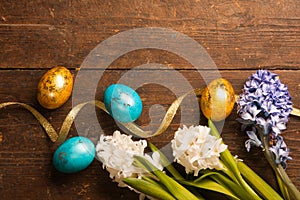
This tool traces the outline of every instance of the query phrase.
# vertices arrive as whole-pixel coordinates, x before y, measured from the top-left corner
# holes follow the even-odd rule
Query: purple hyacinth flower
[[[276,138],[276,144],[270,147],[269,149],[275,156],[275,162],[282,165],[284,169],[287,167],[286,163],[288,160],[292,160],[292,159],[289,155],[290,150],[287,147],[282,137],[278,135]]]
[[[238,109],[238,113],[241,118],[237,120],[242,123],[242,129],[245,130],[249,138],[245,143],[247,150],[250,151],[251,146],[261,146],[261,142],[257,132],[259,127],[262,130],[264,135],[272,139],[270,142],[270,151],[272,151],[276,158],[276,162],[286,168],[286,161],[292,159],[288,156],[289,150],[280,135],[282,130],[285,130],[289,115],[292,110],[292,104],[291,97],[286,86],[280,82],[278,75],[266,70],[258,70],[256,73],[252,74],[244,85],[243,92],[237,102]]]

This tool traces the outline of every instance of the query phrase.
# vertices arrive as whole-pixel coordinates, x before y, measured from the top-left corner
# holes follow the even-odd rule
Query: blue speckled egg
[[[112,84],[105,90],[104,95],[104,103],[106,108],[112,117],[116,120],[120,122],[127,123],[132,122],[139,118],[142,112],[142,102],[140,97],[136,91],[129,87],[125,85],[119,84]]]
[[[53,164],[56,169],[61,172],[66,173],[73,173],[78,172],[88,167],[92,162],[95,156],[95,146],[91,140],[85,137],[77,136],[78,137],[73,137],[67,140],[58,147],[54,154],[53,159]]]

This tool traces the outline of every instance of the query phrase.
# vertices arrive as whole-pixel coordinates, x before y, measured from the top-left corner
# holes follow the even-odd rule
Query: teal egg
[[[91,140],[85,137],[77,136],[78,137],[73,137],[67,140],[58,147],[53,156],[53,164],[56,169],[61,172],[66,173],[73,173],[78,172],[88,167],[92,162],[95,156],[95,146]]]
[[[139,118],[142,112],[142,102],[140,97],[136,91],[129,87],[125,85],[119,84],[112,84],[105,90],[104,95],[104,103],[106,108],[112,117],[116,120],[120,122],[127,123],[132,122]]]

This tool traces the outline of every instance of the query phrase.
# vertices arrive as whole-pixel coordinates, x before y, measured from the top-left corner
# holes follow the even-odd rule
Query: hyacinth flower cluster
[[[257,72],[250,76],[248,81],[244,84],[243,92],[237,102],[238,106],[238,114],[242,118],[238,120],[243,123],[243,128],[249,137],[245,144],[248,151],[250,151],[251,146],[262,147],[262,142],[259,138],[258,133],[258,129],[261,129],[264,135],[268,135],[269,139],[270,150],[274,153],[276,159],[276,163],[281,165],[286,169],[286,162],[292,158],[289,155],[289,150],[286,145],[281,134],[282,131],[286,129],[286,125],[289,115],[292,110],[292,104],[291,97],[286,86],[280,82],[278,75],[266,70],[258,70]]]
[[[134,160],[134,156],[139,156],[144,157],[152,163],[159,169],[162,170],[162,166],[159,161],[159,155],[157,152],[152,154],[152,156],[150,156],[144,152],[144,151],[147,146],[146,140],[133,141],[131,136],[123,134],[116,130],[112,135],[107,136],[101,135],[96,148],[97,156],[102,163],[104,168],[110,173],[110,178],[117,182],[119,187],[127,187],[122,181],[123,178],[132,177],[136,178],[140,178],[145,172],[144,170],[133,165]]]
[[[147,140],[142,140],[134,141],[130,135],[121,134],[119,131],[115,131],[112,136],[108,135],[108,136],[101,135],[96,147],[97,155],[98,159],[103,163],[103,167],[110,173],[110,177],[115,182],[117,182],[119,187],[126,187],[140,194],[140,199],[144,199],[147,195],[148,199],[175,199],[175,197],[168,192],[167,189],[178,195],[179,199],[185,197],[192,200],[197,198],[190,192],[175,181],[170,179],[163,171],[163,163],[157,150],[151,156],[144,151],[147,146]],[[166,187],[162,187],[157,181],[158,178],[163,184],[165,183]]]
[[[210,128],[205,126],[193,126],[189,127],[183,126],[183,128],[180,128],[175,132],[174,139],[171,141],[174,159],[176,162],[184,166],[187,174],[192,173],[196,176],[198,176],[199,172],[204,169],[215,169],[220,170],[225,168],[219,160],[220,153],[227,149],[227,145],[223,144],[221,138],[218,139],[210,134]]]
[[[292,101],[287,86],[282,84],[277,74],[271,72],[266,70],[258,70],[257,72],[251,75],[245,84],[242,93],[237,101],[238,113],[240,117],[238,121],[242,123],[242,128],[247,134],[249,138],[245,143],[246,150],[249,152],[252,146],[261,147],[264,151],[265,155],[275,172],[277,176],[280,188],[285,191],[284,184],[280,184],[282,180],[287,188],[291,183],[287,176],[282,177],[280,174],[285,174],[284,170],[280,169],[286,169],[287,165],[287,161],[292,159],[289,155],[289,150],[282,136],[282,131],[286,129],[286,124],[288,121],[290,112],[292,111]],[[297,189],[292,185],[294,192],[299,195]],[[289,199],[289,194],[287,193],[282,195]],[[293,190],[288,192],[293,193]]]
[[[130,136],[116,131],[111,135],[101,135],[96,148],[98,159],[102,162],[103,166],[110,174],[110,178],[117,182],[119,187],[127,187],[140,194],[140,199],[145,196],[149,199],[159,199],[202,200],[206,198],[202,195],[203,190],[208,190],[219,193],[226,196],[230,199],[247,199],[251,200],[272,199],[282,199],[278,193],[274,190],[239,159],[232,155],[223,142],[218,131],[210,119],[207,126],[200,125],[180,128],[174,133],[174,138],[171,140],[168,155],[173,155],[172,158],[167,158],[164,153],[151,143],[143,139],[135,140]],[[179,172],[177,167],[185,168],[185,173]],[[175,169],[172,162],[179,164]],[[146,152],[147,146],[152,151]]]

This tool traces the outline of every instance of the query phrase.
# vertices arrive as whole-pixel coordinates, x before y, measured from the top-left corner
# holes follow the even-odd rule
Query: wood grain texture
[[[136,88],[144,103],[144,109],[141,117],[136,123],[151,130],[156,128],[161,120],[163,111],[176,99],[177,91],[181,94],[185,92],[184,82],[169,74],[176,71],[193,88],[205,87],[204,77],[211,81],[213,70],[200,70],[201,74],[185,59],[173,53],[155,49],[143,49],[130,52],[118,58],[106,68],[96,67],[98,69],[77,71],[86,57],[96,45],[117,34],[134,28],[153,27],[170,28],[185,34],[203,46],[216,64],[222,76],[231,82],[236,92],[240,93],[245,80],[258,68],[269,69],[279,74],[282,82],[288,85],[295,106],[300,108],[300,63],[299,59],[300,49],[300,4],[299,0],[275,1],[267,0],[263,1],[195,0],[148,1],[130,0],[120,1],[96,0],[88,1],[30,1],[9,1],[0,3],[0,102],[17,101],[27,103],[37,108],[51,123],[58,132],[64,118],[75,103],[95,98],[102,100],[105,88],[112,83],[124,81],[130,86],[146,79],[146,74],[153,79]],[[52,166],[52,155],[57,146],[50,141],[40,125],[27,111],[17,106],[13,106],[0,110],[0,199],[99,199],[103,200],[116,199],[138,199],[138,195],[130,190],[118,187],[111,180],[108,173],[102,169],[101,163],[95,160],[89,168],[77,174],[65,175],[58,172]],[[79,75],[88,77],[92,74],[101,74],[101,77],[91,76],[81,82],[76,93],[64,106],[56,110],[50,111],[42,108],[36,100],[37,84],[41,77],[50,67],[63,65],[69,68],[75,76]],[[235,109],[227,120],[222,130],[223,138],[230,150],[241,158],[261,176],[277,189],[273,173],[259,150],[254,150],[249,153],[244,149],[245,134],[240,131],[240,126],[236,120],[237,116]],[[107,113],[96,110],[97,125],[92,123],[94,107],[90,106],[83,109],[72,128],[69,137],[79,134],[90,136],[95,143],[99,135],[99,124],[103,133],[108,134],[119,128]],[[299,189],[300,157],[299,136],[300,118],[290,117],[287,130],[283,133],[287,144],[290,149],[293,160],[288,162],[287,173]],[[149,139],[160,147],[165,146],[171,140],[175,130],[180,126],[182,118],[196,118],[192,115],[198,108],[181,107],[165,134]],[[131,70],[135,67],[151,63],[159,63],[170,68],[150,67],[138,70]],[[158,103],[161,112],[156,112],[152,107]],[[91,83],[97,83],[96,91],[90,87]],[[126,44],[126,40],[118,45],[122,49]],[[201,118],[200,122],[205,124],[205,119]],[[193,101],[188,99],[187,105]]]
[[[268,68],[299,68],[299,62],[297,56],[300,52],[300,16],[299,12],[300,4],[299,0],[281,1],[228,1],[220,0],[212,2],[205,0],[183,0],[161,1],[157,0],[147,1],[132,0],[128,1],[68,1],[1,2],[0,15],[0,42],[1,46],[0,55],[0,67],[5,68],[48,68],[58,65],[64,65],[68,67],[79,67],[83,60],[92,49],[99,43],[119,32],[140,27],[161,27],[170,28],[181,32],[194,39],[207,49],[209,53],[220,69],[253,68],[263,67]],[[184,66],[182,62],[175,60],[178,64]],[[145,58],[142,53],[139,58]]]
[[[101,164],[96,159],[89,168],[77,174],[71,175],[64,175],[54,170],[51,162],[52,154],[57,146],[52,143],[36,120],[26,111],[18,107],[14,106],[0,111],[0,127],[2,139],[0,145],[0,166],[1,182],[0,193],[7,198],[29,199],[33,197],[45,199],[81,198],[88,199],[137,199],[137,195],[129,190],[118,188],[116,184],[111,182],[106,171],[102,169]],[[1,80],[0,85],[1,90],[0,99],[4,101],[20,101],[29,103],[42,112],[53,125],[58,132],[62,122],[71,107],[71,100],[59,110],[49,111],[40,107],[35,99],[36,94],[35,90],[36,84],[45,70],[20,70],[12,72],[12,70],[0,70],[0,76]],[[226,121],[222,132],[224,141],[232,152],[240,157],[260,175],[276,188],[274,175],[263,157],[261,152],[257,149],[248,154],[243,145],[246,138],[245,134],[241,133],[239,123],[234,120],[238,117],[234,111]],[[153,112],[149,117],[149,108],[155,104],[160,104],[166,109],[175,100],[176,96],[171,89],[158,85],[145,84],[138,89],[144,104],[144,111],[137,123],[146,126],[152,120],[156,122],[150,128],[156,129],[162,117]],[[300,118],[291,117],[288,128],[284,133],[285,140],[291,150],[291,155],[294,160],[289,162],[287,172],[294,183],[299,187],[300,183],[298,175],[300,167],[297,161],[300,157],[299,150],[299,134]],[[95,131],[94,124],[87,124],[94,117],[88,113],[94,108],[90,107],[85,109],[79,114],[76,126],[72,127],[69,137],[79,134],[89,136],[96,141],[100,133]],[[299,85],[295,80],[300,76],[300,72],[293,70],[275,70],[274,72],[279,74],[283,82],[288,84],[296,106],[300,107],[298,93]],[[236,92],[240,92],[243,84],[247,78],[255,70],[246,70],[241,73],[239,70],[221,71],[222,76],[231,82]],[[103,76],[99,88],[97,99],[103,100],[103,91],[108,85],[116,82],[124,74],[124,70],[108,70]],[[150,139],[160,147],[167,145],[170,141],[174,132],[180,125],[182,115],[178,112],[172,124],[165,134]],[[106,114],[99,111],[98,116],[100,126],[105,134],[110,134],[115,130],[119,129],[111,118]],[[196,88],[205,86],[205,82],[199,77],[199,73],[195,70],[177,70]],[[176,85],[173,78],[165,75],[166,70],[152,70],[157,78],[154,82],[164,78]],[[182,110],[183,114],[192,117],[192,110]],[[82,91],[83,96],[87,95],[90,91]],[[9,89],[10,84],[14,86],[14,90]]]

